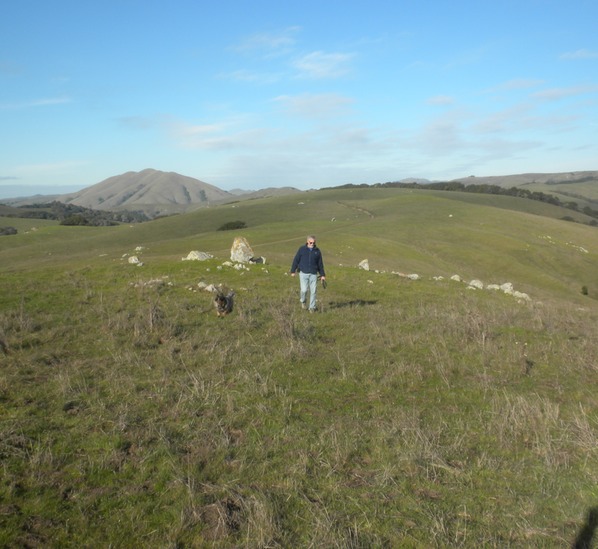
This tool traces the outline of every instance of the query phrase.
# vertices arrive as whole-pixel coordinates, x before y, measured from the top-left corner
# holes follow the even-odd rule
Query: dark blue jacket
[[[321,276],[325,276],[322,254],[317,246],[311,248],[306,245],[302,245],[298,250],[293,260],[290,272],[295,273],[298,269],[300,272],[312,274],[318,274]]]

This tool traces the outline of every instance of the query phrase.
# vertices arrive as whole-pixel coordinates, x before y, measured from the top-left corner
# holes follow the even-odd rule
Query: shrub
[[[12,235],[17,234],[17,229],[9,226],[10,227],[0,227],[0,236],[7,235]]]
[[[231,221],[221,225],[218,229],[219,231],[234,230],[239,229],[243,229],[247,227],[246,223],[243,221]]]
[[[65,218],[65,219],[60,222],[61,225],[70,226],[74,226],[89,225],[89,221],[83,215],[79,214],[75,214]]]

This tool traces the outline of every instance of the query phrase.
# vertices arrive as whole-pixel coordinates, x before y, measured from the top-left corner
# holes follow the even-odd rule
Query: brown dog
[[[218,292],[214,299],[214,306],[218,317],[223,317],[232,312],[234,304],[234,291],[231,290],[227,295],[221,292]]]

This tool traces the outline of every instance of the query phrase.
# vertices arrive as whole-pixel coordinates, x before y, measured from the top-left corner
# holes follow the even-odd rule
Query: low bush
[[[243,221],[232,221],[225,223],[218,228],[218,231],[223,231],[234,230],[243,229],[247,227],[246,223]]]

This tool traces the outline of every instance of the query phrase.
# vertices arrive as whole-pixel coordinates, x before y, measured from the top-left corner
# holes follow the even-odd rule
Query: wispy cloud
[[[72,102],[72,99],[70,97],[62,96],[63,97],[46,98],[38,99],[27,101],[11,103],[6,103],[0,104],[0,109],[9,110],[14,110],[21,109],[42,107],[62,104],[66,104]]]
[[[567,60],[590,59],[598,59],[598,51],[593,51],[585,49],[581,49],[571,52],[566,52],[560,55],[559,59]]]
[[[296,116],[311,118],[331,118],[348,113],[348,107],[355,101],[348,97],[333,93],[323,94],[311,94],[307,93],[293,96],[286,95],[277,97],[273,100],[283,107],[287,113]]]
[[[452,105],[454,102],[454,98],[449,96],[442,95],[438,95],[438,96],[431,97],[426,100],[426,103],[432,105],[437,105],[441,106],[446,105]]]
[[[247,129],[243,128],[243,121],[239,119],[231,119],[209,124],[191,124],[187,122],[178,120],[171,120],[166,123],[167,131],[179,146],[185,149],[225,150],[238,149],[253,149],[261,140],[266,130],[259,128],[253,128]]]
[[[13,176],[0,176],[0,181],[17,180],[20,178]]]
[[[0,61],[0,73],[7,75],[13,76],[18,75],[22,73],[22,68],[18,65],[14,63],[6,61]]]
[[[295,60],[292,64],[294,68],[298,71],[300,77],[315,79],[332,79],[344,76],[351,71],[349,64],[355,56],[353,54],[337,53],[327,53],[320,51],[314,51]]]
[[[484,117],[472,126],[473,131],[480,134],[503,133],[515,136],[517,132],[526,131],[548,130],[553,132],[565,131],[570,128],[578,121],[579,117],[572,114],[564,114],[560,115],[554,114],[547,115],[543,114],[538,114],[534,112],[534,105],[528,102],[519,104]]]
[[[81,161],[65,161],[61,162],[20,165],[14,167],[12,171],[23,174],[34,175],[52,173],[54,174],[59,173],[65,173],[74,168],[80,169],[86,163]]]
[[[256,33],[249,36],[232,47],[232,49],[240,53],[249,53],[254,54],[256,53],[268,56],[272,56],[288,54],[293,48],[296,42],[296,36],[301,28],[297,26],[293,26],[284,29],[278,32],[266,33]]]
[[[220,73],[216,76],[223,79],[246,83],[267,84],[271,84],[280,81],[283,76],[282,73],[251,71],[253,70],[242,69],[225,73]]]
[[[591,86],[588,85],[584,86],[577,86],[562,88],[552,88],[537,92],[532,94],[532,98],[547,101],[554,101],[569,97],[598,92],[598,86],[594,85]]]
[[[494,87],[488,89],[487,92],[492,93],[497,92],[519,90],[524,89],[528,89],[542,85],[544,82],[543,80],[533,79],[520,78],[518,79],[513,79],[502,83]]]
[[[148,130],[154,128],[156,125],[156,121],[150,117],[138,116],[127,116],[118,118],[118,122],[123,126],[130,129],[139,130]]]

